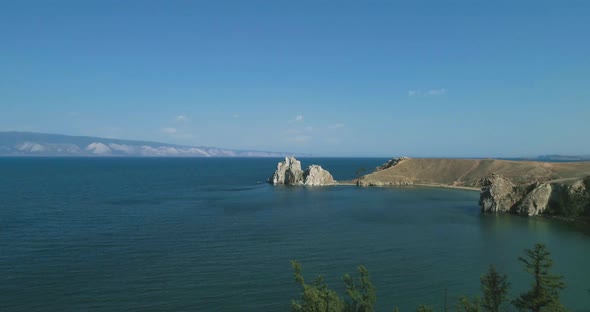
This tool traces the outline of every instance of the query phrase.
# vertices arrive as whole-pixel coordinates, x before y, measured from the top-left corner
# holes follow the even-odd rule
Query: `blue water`
[[[341,276],[363,263],[369,270],[378,291],[378,311],[389,311],[398,306],[404,311],[412,311],[420,303],[430,304],[442,311],[444,288],[448,289],[449,307],[460,293],[471,295],[479,293],[479,277],[491,263],[510,276],[513,296],[525,290],[530,282],[516,258],[537,242],[547,243],[556,261],[555,271],[565,276],[568,287],[562,294],[563,302],[574,311],[590,311],[590,265],[590,236],[582,230],[553,220],[502,215],[481,215],[477,204],[478,192],[430,188],[360,188],[348,186],[314,188],[296,187],[275,187],[264,183],[280,159],[137,159],[101,158],[0,158],[0,311],[121,311],[285,311],[300,292],[293,280],[289,260],[296,259],[302,263],[307,280],[324,273],[331,288],[342,290]],[[330,170],[337,179],[351,179],[359,167],[374,168],[386,159],[363,159],[321,158],[302,160],[304,167],[314,162]]]

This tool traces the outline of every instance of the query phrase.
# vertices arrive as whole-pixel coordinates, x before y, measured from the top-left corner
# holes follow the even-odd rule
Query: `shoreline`
[[[442,188],[457,189],[473,191],[481,192],[481,188],[470,187],[466,186],[455,186],[451,185],[435,184],[430,184],[421,183],[417,184],[412,184],[418,186],[431,187]]]
[[[418,183],[411,184],[389,185],[374,185],[358,186],[361,187],[379,187],[383,188],[388,187],[401,187],[399,188],[408,187],[426,187],[439,188],[456,189],[474,191],[480,192],[481,188],[470,187],[466,186],[459,186],[440,184]],[[346,181],[340,182],[336,181],[334,185],[337,186],[357,186],[357,182]]]

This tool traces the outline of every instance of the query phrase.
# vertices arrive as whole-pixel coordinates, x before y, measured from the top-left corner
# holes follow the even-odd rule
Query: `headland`
[[[280,184],[316,186],[329,185],[355,185],[363,187],[420,186],[464,189],[481,192],[479,203],[482,212],[507,212],[526,216],[547,215],[569,218],[590,218],[590,162],[563,162],[517,161],[493,159],[414,158],[401,157],[391,159],[371,172],[352,181],[335,181],[328,171],[318,166],[312,165],[305,172],[301,170],[300,162],[293,158],[288,158],[278,164],[276,173],[269,179],[269,183]]]

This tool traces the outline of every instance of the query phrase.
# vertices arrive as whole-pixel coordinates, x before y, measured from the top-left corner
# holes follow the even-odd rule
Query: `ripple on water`
[[[478,194],[470,191],[426,188],[358,188],[351,186],[318,188],[274,187],[262,182],[276,165],[277,159],[140,159],[79,159],[71,161],[50,159],[19,159],[6,162],[0,159],[0,266],[4,281],[0,285],[1,311],[60,310],[140,310],[145,311],[178,310],[219,311],[288,310],[290,300],[300,292],[293,281],[289,260],[294,259],[301,261],[307,280],[323,273],[331,287],[342,292],[341,277],[345,272],[354,272],[359,263],[367,266],[378,289],[378,310],[389,310],[396,306],[411,312],[420,302],[442,308],[444,289],[448,289],[450,303],[459,294],[473,294],[479,290],[479,277],[491,262],[510,275],[514,295],[528,287],[529,282],[516,259],[524,249],[537,242],[546,243],[554,255],[557,272],[565,276],[568,286],[561,297],[573,311],[586,311],[590,303],[586,291],[590,275],[586,262],[590,255],[590,237],[569,225],[540,218],[524,218],[502,215],[480,215],[477,204]],[[354,178],[354,168],[378,166],[383,160],[351,159],[304,160],[328,168],[334,167],[336,179]]]

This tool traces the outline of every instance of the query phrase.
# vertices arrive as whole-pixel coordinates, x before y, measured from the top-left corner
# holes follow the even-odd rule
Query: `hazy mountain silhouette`
[[[15,131],[16,132],[0,132],[0,156],[117,156],[140,157],[282,157],[294,155],[303,156],[307,155],[282,152],[256,151],[252,150],[239,150],[198,146],[186,146],[156,142],[114,139],[95,137],[66,135]]]

